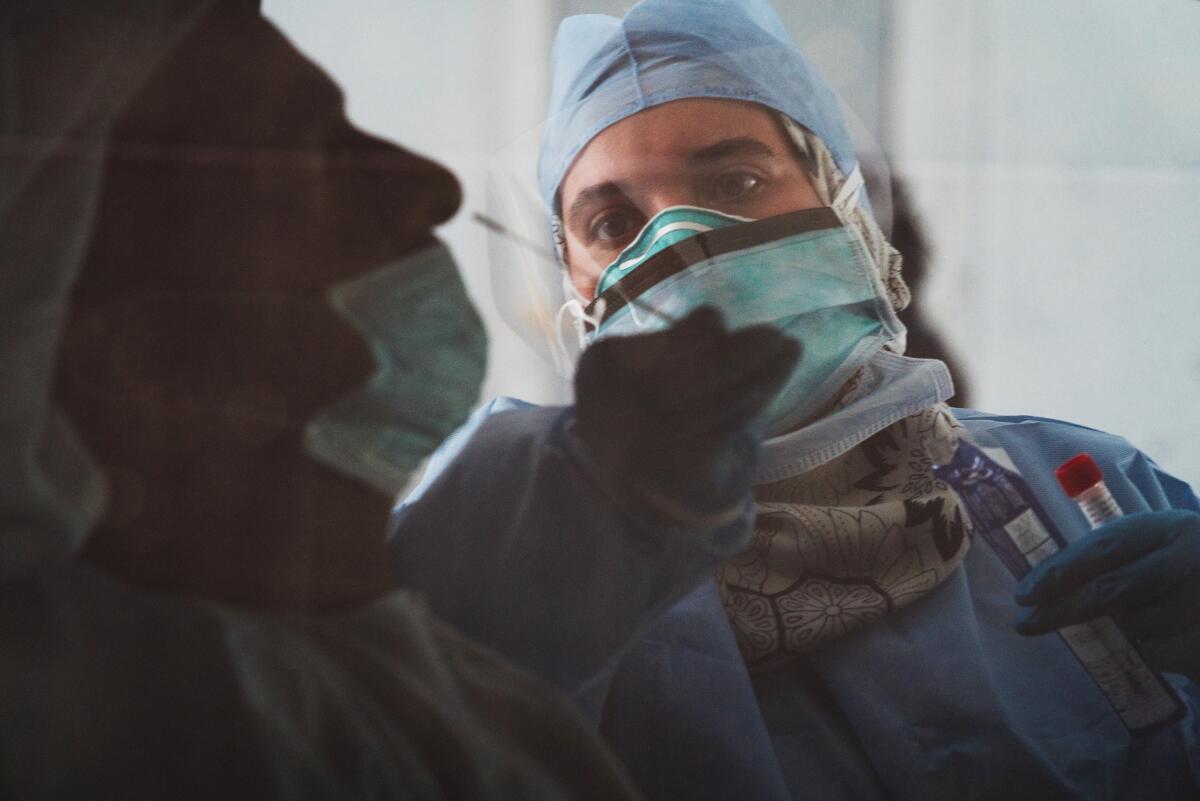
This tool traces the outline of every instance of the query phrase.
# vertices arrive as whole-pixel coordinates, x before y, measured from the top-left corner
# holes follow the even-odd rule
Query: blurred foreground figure
[[[337,87],[260,17],[255,3],[6,3],[2,23],[0,186],[0,795],[6,799],[392,799],[609,799],[632,797],[619,769],[566,701],[432,618],[421,603],[393,586],[381,537],[390,501],[422,458],[466,416],[484,373],[485,337],[448,252],[431,234],[459,205],[458,185],[446,170],[349,126]]]
[[[551,98],[538,169],[542,198],[581,344],[573,408],[536,408],[507,398],[491,402],[431,460],[431,470],[394,516],[396,569],[447,619],[577,696],[649,798],[841,799],[847,801],[997,799],[1189,799],[1198,797],[1200,633],[1200,506],[1194,493],[1121,438],[1058,421],[949,408],[953,389],[944,363],[904,356],[906,331],[897,316],[911,300],[897,253],[877,226],[835,97],[793,44],[767,0],[642,0],[622,20],[597,14],[566,19],[552,54]],[[986,435],[1008,451],[1070,544],[1020,583],[976,532],[978,522],[932,467],[960,444]],[[1160,727],[1136,737],[1061,637],[1035,635],[1112,613],[1132,638],[1194,645],[1156,654],[1182,704],[1151,705]],[[1055,466],[1081,450],[1094,455],[1128,517],[1096,533],[1053,480]],[[1130,673],[1114,658],[1105,681]]]
[[[904,355],[916,358],[935,359],[944,363],[953,377],[955,405],[969,408],[972,404],[966,373],[955,350],[947,345],[930,318],[929,305],[922,295],[922,289],[929,282],[932,254],[925,230],[908,188],[902,181],[893,176],[890,187],[893,213],[892,230],[889,241],[903,258],[903,275],[912,295],[912,302],[900,315],[907,331]]]

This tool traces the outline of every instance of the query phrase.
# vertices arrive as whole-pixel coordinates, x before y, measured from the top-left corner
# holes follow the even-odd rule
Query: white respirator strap
[[[839,189],[831,204],[836,211],[843,215],[847,215],[857,207],[859,199],[864,183],[864,178],[860,167],[856,164]]]
[[[555,316],[554,325],[556,370],[564,377],[569,378],[573,377],[574,363],[578,353],[587,346],[587,324],[591,325],[593,330],[598,328],[605,312],[605,303],[603,299],[596,301],[594,313],[589,315],[587,311],[587,301],[574,285],[565,270],[562,277],[563,292],[567,299],[560,307]],[[570,315],[572,328],[576,334],[578,350],[574,355],[564,339],[564,319],[565,315]]]

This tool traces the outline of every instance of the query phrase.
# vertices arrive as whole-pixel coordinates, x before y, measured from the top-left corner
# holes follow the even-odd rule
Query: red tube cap
[[[1064,491],[1071,497],[1075,497],[1103,480],[1103,472],[1088,453],[1080,453],[1059,466],[1056,471],[1056,476]]]

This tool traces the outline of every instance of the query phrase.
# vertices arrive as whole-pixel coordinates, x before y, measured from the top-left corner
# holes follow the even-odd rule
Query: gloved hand
[[[1148,640],[1200,633],[1200,515],[1182,510],[1132,513],[1104,525],[1038,564],[1018,585],[1014,598],[1024,608],[1013,622],[1019,633],[1030,635],[1048,632],[1069,624],[1087,621],[1102,615],[1112,615],[1131,638]]]
[[[754,479],[760,435],[752,423],[775,395],[795,365],[800,349],[798,342],[765,325],[728,332],[717,310],[704,306],[667,330],[650,334],[602,339],[583,351],[576,374],[576,438],[609,485],[635,506],[649,507],[681,524],[703,525],[702,520],[739,510]]]

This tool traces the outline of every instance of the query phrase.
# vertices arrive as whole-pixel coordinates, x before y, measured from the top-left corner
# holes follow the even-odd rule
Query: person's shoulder
[[[510,438],[516,435],[527,435],[546,429],[561,411],[561,407],[544,406],[508,396],[499,396],[481,404],[456,431],[451,434],[430,458],[430,465],[441,464],[453,458],[484,432],[484,436]]]
[[[562,430],[570,407],[541,405],[510,397],[498,397],[480,407],[454,436],[453,450],[470,451],[476,454],[489,453],[497,454],[512,453],[526,447],[537,449],[558,443],[563,434]]]
[[[1127,481],[1149,508],[1177,508],[1200,509],[1200,501],[1187,483],[1165,470],[1150,456],[1124,437],[1073,422],[1033,415],[996,414],[970,409],[952,409],[953,414],[971,434],[988,433],[1021,466],[1047,475],[1068,459],[1082,452],[1090,454],[1103,471],[1111,490],[1120,491],[1119,476]],[[1130,509],[1142,508],[1142,504],[1134,504],[1132,493],[1124,496]]]
[[[424,496],[433,484],[453,465],[468,466],[482,473],[527,468],[530,458],[549,441],[554,439],[561,425],[564,407],[544,406],[502,395],[483,403],[428,458],[422,475],[398,501],[393,510],[393,518],[405,508]]]
[[[970,431],[1009,429],[1024,431],[1034,436],[1077,441],[1089,441],[1136,450],[1135,446],[1122,436],[1071,421],[1035,415],[1019,414],[1001,414],[966,408],[950,408],[954,417]]]
[[[1001,414],[976,409],[952,407],[950,410],[956,419],[969,425],[976,424],[1011,425],[1032,423],[1066,427],[1099,433],[1106,433],[1097,429],[1070,421],[1036,415],[1020,414]]]
[[[1004,447],[1016,459],[1053,467],[1082,452],[1087,452],[1106,469],[1148,458],[1138,447],[1122,436],[1070,421],[1034,415],[1016,414],[998,414],[969,409],[951,409],[954,415],[972,435],[985,435]]]

